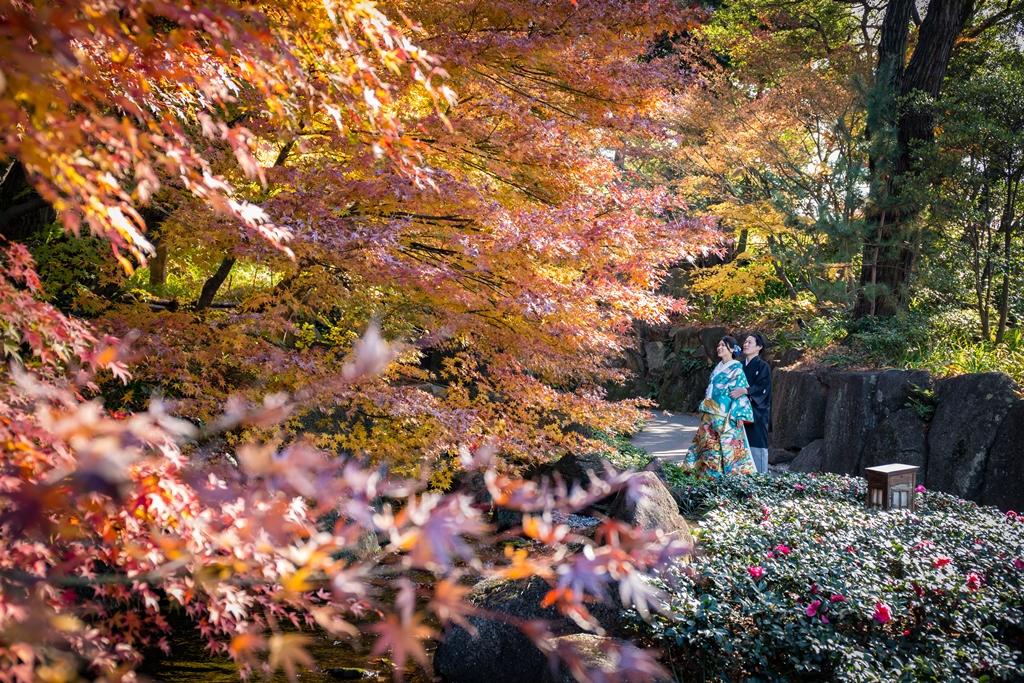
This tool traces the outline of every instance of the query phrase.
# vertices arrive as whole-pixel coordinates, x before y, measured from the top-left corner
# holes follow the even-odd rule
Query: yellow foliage
[[[720,297],[757,296],[763,292],[766,283],[777,279],[772,272],[772,265],[768,262],[760,261],[744,262],[742,266],[739,260],[703,269],[695,274],[691,288],[692,292]],[[745,253],[740,256],[750,256]]]

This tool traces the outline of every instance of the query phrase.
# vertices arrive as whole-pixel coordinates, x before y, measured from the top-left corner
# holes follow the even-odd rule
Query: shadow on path
[[[643,430],[635,435],[631,440],[632,445],[646,450],[656,458],[667,461],[682,460],[697,430],[699,423],[699,416],[683,413],[666,414],[661,411],[651,411],[651,417],[647,422]]]

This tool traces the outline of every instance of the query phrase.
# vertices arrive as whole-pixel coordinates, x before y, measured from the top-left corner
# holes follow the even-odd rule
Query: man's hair
[[[753,337],[757,345],[763,350],[767,349],[767,344],[766,340],[762,334],[758,332],[753,332],[747,335],[749,337]]]

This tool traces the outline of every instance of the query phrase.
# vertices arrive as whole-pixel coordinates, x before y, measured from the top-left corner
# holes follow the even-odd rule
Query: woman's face
[[[717,353],[721,360],[725,361],[732,359],[732,350],[728,348],[724,341],[720,341],[717,347]]]

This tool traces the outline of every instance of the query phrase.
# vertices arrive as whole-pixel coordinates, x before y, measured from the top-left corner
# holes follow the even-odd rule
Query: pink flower
[[[949,565],[951,561],[950,558],[944,557],[937,557],[933,562],[933,566],[936,568],[941,568]]]
[[[768,551],[766,555],[767,558],[770,559],[774,559],[775,555],[774,552],[770,551]]]
[[[908,629],[909,630],[904,630],[902,635],[905,637],[909,637],[911,635],[911,631]]]
[[[973,572],[968,574],[967,585],[968,590],[972,591],[976,591],[981,587],[982,581],[981,577],[977,574]]]
[[[800,484],[796,484],[794,487],[795,490],[805,490],[805,488],[804,486]]]
[[[816,616],[818,612],[818,608],[821,604],[821,600],[814,600],[809,605],[806,610],[806,615],[811,617]]]
[[[776,546],[774,550],[780,554],[783,555],[789,554],[791,552],[790,548],[781,544]]]
[[[851,553],[855,553],[856,551],[853,547],[848,545],[845,549],[846,551]]]
[[[764,569],[759,566],[749,566],[748,570],[753,579],[758,579],[762,577],[764,573]]]
[[[1017,517],[1017,513],[1011,510],[1010,510],[1006,512],[1006,517],[1012,519],[1018,518]]]
[[[840,594],[836,594],[838,595],[833,595],[830,599],[832,603],[839,602],[844,602],[846,597]]]
[[[821,615],[821,620],[823,624],[828,624],[829,622],[825,615]]]
[[[887,605],[882,603],[876,603],[875,610],[872,616],[878,622],[883,624],[892,620],[891,608]]]
[[[1021,558],[1016,558],[1013,563],[1014,568],[1020,570],[1024,569],[1024,560],[1020,559]]]
[[[914,490],[918,493],[922,493],[926,492],[926,488],[922,485],[918,485]]]

